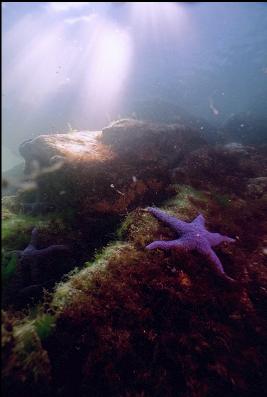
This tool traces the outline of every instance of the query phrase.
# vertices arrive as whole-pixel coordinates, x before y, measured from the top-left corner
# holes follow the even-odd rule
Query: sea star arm
[[[207,247],[200,249],[197,250],[200,252],[207,258],[210,264],[217,275],[224,279],[232,282],[235,281],[235,280],[228,276],[227,275],[224,270],[224,269],[220,260],[216,254],[211,248]]]
[[[64,253],[62,252],[68,252],[69,250],[69,248],[65,245],[52,245],[48,247],[47,248],[41,249],[37,251],[39,256],[45,256],[50,254],[54,254],[58,252]]]
[[[170,215],[165,212],[154,207],[148,207],[148,209],[147,210],[159,220],[161,221],[170,227],[170,228],[179,233],[183,230],[186,223],[177,219],[176,217]]]
[[[27,247],[23,250],[22,255],[32,255],[36,250],[37,243],[38,239],[38,231],[36,227],[34,227],[31,234],[31,238],[30,242]]]
[[[32,231],[30,244],[36,248],[38,239],[38,231],[36,227],[34,227]]]
[[[179,238],[178,240],[166,241],[155,241],[150,244],[146,246],[146,249],[152,250],[157,248],[165,250],[174,249],[184,250],[185,249],[182,242],[181,242]]]
[[[208,236],[208,240],[211,246],[215,246],[218,245],[223,242],[235,242],[235,239],[222,235],[218,233],[209,233]]]
[[[48,247],[43,249],[36,250],[31,250],[23,253],[23,256],[39,257],[44,257],[50,254],[54,254],[58,252],[67,252],[69,248],[64,245],[52,245]]]
[[[204,226],[205,224],[205,220],[202,214],[199,214],[192,222],[192,224],[196,224],[200,226]]]

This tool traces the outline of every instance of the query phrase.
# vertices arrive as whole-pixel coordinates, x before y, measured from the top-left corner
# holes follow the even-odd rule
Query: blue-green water
[[[2,4],[3,84],[2,90],[3,132],[3,145],[17,155],[20,142],[40,134],[68,131],[70,127],[76,129],[99,129],[118,117],[131,116],[172,122],[175,118],[176,107],[193,117],[201,117],[215,126],[220,126],[236,113],[251,112],[259,117],[267,112],[267,7],[265,3],[242,2],[238,3],[143,3],[85,3],[7,2]],[[9,168],[13,160],[4,150],[3,168]],[[174,110],[167,112],[168,103]]]

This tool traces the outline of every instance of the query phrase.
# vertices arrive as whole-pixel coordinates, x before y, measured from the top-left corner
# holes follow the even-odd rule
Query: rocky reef
[[[78,396],[119,397],[252,397],[266,394],[267,280],[266,265],[266,181],[267,175],[266,148],[262,145],[247,144],[234,141],[215,145],[208,143],[197,129],[181,125],[162,125],[126,119],[113,123],[101,132],[72,132],[68,134],[44,135],[24,143],[20,150],[25,159],[27,178],[35,183],[35,191],[21,191],[14,197],[5,197],[2,201],[4,308],[2,315],[3,391],[7,396],[64,397]],[[210,232],[235,238],[235,244],[222,243],[213,248],[226,273],[235,283],[228,283],[214,272],[205,256],[196,250],[158,249],[149,250],[145,247],[155,241],[165,242],[177,239],[177,234],[163,222],[159,222],[146,209],[154,206],[187,224],[201,213],[206,221],[206,229]],[[29,241],[37,252],[51,246],[65,245],[69,250],[67,254],[21,263],[16,260],[16,253],[29,249]],[[38,203],[36,212],[30,213],[24,208],[33,203]],[[38,243],[30,238],[34,226],[38,229]]]
[[[3,242],[5,246],[3,257],[9,281],[4,293],[4,302],[23,306],[32,299],[41,298],[44,287],[50,289],[59,278],[73,266],[72,262],[82,263],[99,248],[110,240],[121,219],[130,209],[153,202],[157,203],[172,194],[168,170],[174,166],[193,150],[207,144],[197,130],[181,125],[161,125],[129,119],[124,119],[111,124],[101,132],[76,131],[66,134],[42,135],[21,144],[19,150],[25,161],[25,180],[14,197],[4,197],[3,202],[7,235]],[[30,240],[31,231],[36,223],[44,221],[45,227],[41,226],[41,247],[45,248],[45,244],[60,244],[66,240],[70,247],[68,258],[51,257],[40,266],[34,265],[24,266],[22,261],[18,257],[15,275],[12,270],[16,259],[11,250],[25,250],[26,239]],[[23,243],[14,244],[14,236],[17,232],[23,236]]]
[[[51,316],[46,335],[38,338],[32,349],[44,358],[37,363],[41,373],[45,370],[50,395],[63,396],[79,395],[120,396],[176,396],[179,389],[179,396],[204,396],[208,395],[231,396],[251,396],[264,394],[264,371],[266,364],[266,356],[263,349],[266,336],[266,324],[265,308],[267,281],[264,263],[263,240],[266,226],[260,216],[261,208],[241,200],[234,200],[226,205],[217,195],[179,185],[176,195],[161,207],[187,222],[201,209],[208,221],[209,229],[236,236],[237,243],[233,245],[222,245],[216,250],[223,262],[226,272],[238,282],[233,287],[221,282],[198,253],[187,254],[174,251],[147,251],[144,246],[160,237],[167,240],[174,238],[173,232],[167,227],[159,223],[146,212],[136,209],[125,219],[117,233],[117,241],[110,244],[91,261],[87,262],[82,269],[71,272],[67,278],[57,285],[53,293],[48,296],[44,305],[37,313],[12,320],[8,328],[13,347],[6,348],[6,363],[19,361],[18,368],[25,373],[26,382],[16,379],[17,387],[28,395],[42,395],[40,389],[42,377],[31,380],[31,366],[27,368],[21,357],[25,354],[26,345],[19,345],[18,334],[25,338],[25,329],[35,334],[47,316]],[[7,387],[14,378],[13,368],[8,366],[5,370],[4,386]],[[253,220],[257,218],[257,224],[253,229]],[[31,360],[31,365],[37,365]]]
[[[23,143],[20,147],[20,153],[25,159],[25,173],[35,172],[36,165],[42,169],[51,167],[53,172],[39,172],[37,179],[40,201],[48,201],[58,207],[69,207],[77,209],[77,215],[87,216],[91,214],[124,214],[130,209],[138,205],[147,203],[165,194],[169,184],[167,170],[174,166],[192,150],[204,145],[205,141],[196,130],[180,125],[159,125],[126,119],[114,123],[100,132],[75,132],[67,134],[43,135]]]

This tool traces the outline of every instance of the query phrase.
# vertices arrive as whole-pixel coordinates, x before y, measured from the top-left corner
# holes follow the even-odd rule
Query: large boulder
[[[180,164],[170,172],[172,183],[184,183],[209,190],[215,187],[221,191],[230,191],[239,195],[246,194],[252,196],[255,189],[255,196],[263,195],[266,184],[267,169],[266,152],[255,146],[245,146],[239,143],[231,143],[231,144],[202,147],[188,154]]]
[[[25,160],[25,172],[34,174],[39,192],[38,197],[42,202],[46,201],[61,208],[75,208],[77,214],[87,215],[92,214],[122,214],[137,205],[159,200],[166,196],[169,184],[168,169],[173,168],[192,151],[202,146],[206,143],[197,130],[177,124],[173,125],[159,125],[128,119],[124,119],[113,123],[101,132],[93,132],[85,131],[66,134],[43,135],[23,143],[20,148],[20,152]]]
[[[51,165],[60,160],[64,161],[65,159],[71,161],[77,160],[86,157],[87,161],[94,160],[105,160],[111,156],[107,147],[103,148],[103,146],[98,139],[101,133],[102,132],[84,131],[80,131],[66,134],[42,135],[35,138],[27,140],[20,145],[19,150],[25,161],[25,172],[26,174],[31,172],[36,164],[42,167]]]
[[[198,116],[195,116],[177,103],[170,102],[159,98],[149,98],[151,99],[132,100],[130,99],[128,105],[126,102],[123,114],[131,115],[140,120],[148,122],[169,124],[172,123],[179,123],[196,129],[200,131],[201,136],[205,138],[209,143],[221,142],[221,138],[215,126],[203,118]]]
[[[200,146],[205,142],[196,129],[180,124],[176,124],[166,125],[150,123],[131,119],[123,119],[113,123],[109,126],[103,129],[101,140],[104,143],[110,145],[120,157],[134,162],[145,161],[161,161],[165,160],[168,165],[173,161],[177,161],[184,156],[186,152],[189,152]]]

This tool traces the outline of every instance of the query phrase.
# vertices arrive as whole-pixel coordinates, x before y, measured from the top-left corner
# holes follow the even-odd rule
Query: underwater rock
[[[5,196],[15,195],[24,178],[23,169],[24,169],[24,165],[25,164],[21,163],[2,173],[2,190]]]
[[[35,175],[38,185],[40,201],[49,203],[57,208],[75,208],[78,216],[89,216],[93,214],[123,214],[129,209],[137,205],[161,200],[169,194],[169,184],[168,169],[174,167],[190,152],[206,144],[198,131],[189,127],[177,124],[173,125],[160,125],[128,119],[124,119],[113,123],[101,132],[94,132],[84,131],[65,134],[43,135],[23,143],[20,148],[20,152],[25,159],[25,172],[33,171],[37,160],[40,170]],[[53,168],[59,163],[60,167]],[[63,165],[60,159],[64,158]]]
[[[128,161],[161,161],[165,160],[169,166],[172,161],[176,161],[186,153],[191,151],[201,146],[206,143],[197,130],[193,128],[180,124],[163,125],[150,123],[131,119],[122,119],[115,122],[103,129],[101,141],[110,145],[120,156],[128,158]]]
[[[47,352],[43,347],[41,338],[38,333],[42,336],[40,332],[40,328],[43,324],[39,321],[25,317],[21,320],[21,313],[15,313],[11,311],[2,311],[2,388],[3,394],[7,396],[17,396],[15,395],[44,397],[51,394],[50,386],[51,378],[51,372],[50,361]]]
[[[65,161],[65,157],[60,155],[56,155],[52,157],[49,160],[49,164],[52,165],[57,164],[62,162],[63,164]]]
[[[210,143],[220,142],[222,140],[215,127],[206,120],[201,117],[196,117],[179,105],[179,104],[170,102],[159,98],[152,98],[150,99],[137,100],[131,101],[131,98],[128,104],[126,104],[125,114],[131,115],[132,118],[152,123],[169,124],[176,124],[178,123],[195,129],[199,131],[201,136]]]
[[[253,198],[259,198],[267,194],[267,177],[256,177],[258,178],[253,178],[249,179],[247,187],[247,195]]]
[[[25,160],[25,173],[28,174],[33,170],[36,165],[40,167],[47,167],[52,164],[60,162],[62,160],[74,161],[85,156],[89,160],[97,160],[101,158],[102,162],[105,158],[109,158],[109,152],[108,148],[104,148],[98,140],[101,133],[100,132],[86,131],[79,131],[81,132],[76,132],[65,134],[41,135],[35,138],[27,140],[20,145],[19,148],[20,153]]]
[[[170,211],[179,219],[189,221],[201,211],[208,222],[208,228],[213,227],[222,233],[234,235],[237,240],[236,244],[218,247],[218,255],[222,260],[226,272],[240,282],[230,289],[218,282],[218,278],[205,266],[205,258],[193,252],[188,255],[171,251],[152,253],[143,247],[160,237],[173,240],[175,236],[170,228],[155,220],[148,212],[137,209],[129,213],[121,226],[120,237],[123,241],[112,242],[81,269],[76,269],[57,284],[51,295],[51,300],[45,301],[46,317],[52,314],[55,320],[53,328],[45,321],[23,318],[17,326],[17,334],[24,336],[25,344],[20,343],[15,352],[12,347],[12,324],[7,317],[4,322],[5,340],[5,368],[12,369],[7,373],[11,397],[19,395],[42,397],[47,395],[68,397],[103,396],[158,396],[177,397],[177,389],[184,396],[204,397],[211,396],[251,397],[266,395],[265,380],[266,359],[263,353],[266,342],[266,300],[267,280],[262,238],[266,224],[263,211],[266,207],[256,207],[257,200],[232,201],[227,205],[212,192],[198,191],[188,186],[177,188],[177,196],[164,203],[163,211]],[[43,367],[44,360],[35,361],[26,348],[33,339],[32,327],[38,335],[49,334],[41,344],[30,344],[32,354],[39,353],[41,346],[49,360],[51,371],[51,389],[42,395],[43,387],[42,378],[32,379],[32,375]],[[14,371],[14,353],[20,353],[24,348],[26,355],[16,354],[15,368],[23,368],[23,383],[18,390],[13,386],[19,371]],[[39,290],[38,282],[21,291],[22,298]],[[30,384],[34,394],[25,392],[25,385]]]
[[[170,252],[153,254],[144,249],[144,245],[161,235],[171,238],[171,230],[153,219],[148,212],[138,209],[129,214],[125,221],[125,237],[128,241],[110,245],[90,265],[70,276],[68,280],[59,284],[55,291],[52,306],[56,312],[57,320],[56,328],[51,341],[49,356],[53,358],[54,375],[64,396],[72,396],[75,390],[77,395],[120,396],[161,396],[176,397],[178,389],[183,396],[248,396],[263,395],[264,369],[267,361],[262,353],[266,340],[265,316],[258,310],[260,299],[266,291],[266,278],[258,280],[259,271],[265,264],[257,258],[248,270],[251,281],[248,286],[241,284],[245,277],[244,269],[251,261],[250,252],[244,252],[247,242],[243,240],[220,251],[225,267],[232,270],[241,283],[234,288],[221,287],[213,273],[202,268],[203,263],[200,256]],[[224,212],[226,234],[234,211],[237,228],[244,216],[230,206]],[[208,215],[213,203],[210,199],[206,216],[212,223],[221,218],[222,207],[218,207]],[[256,241],[264,221],[261,217],[256,223]],[[169,204],[176,213],[181,213],[180,201],[177,205]],[[250,239],[254,233],[244,232]],[[248,205],[245,212],[249,213],[252,207]],[[62,366],[63,359],[66,365]]]
[[[241,143],[236,142],[232,142],[227,144],[226,144],[222,147],[226,150],[232,153],[236,153],[241,154],[248,155],[250,150],[255,150],[253,147],[249,146],[245,146]]]
[[[41,298],[43,293],[43,288],[44,290],[45,286],[41,284],[37,284],[35,285],[31,285],[27,287],[23,288],[18,292],[17,299],[20,303],[21,306],[23,306],[27,304],[31,301],[33,300],[37,300]]]
[[[3,209],[7,209],[12,212],[14,212],[19,211],[20,207],[20,204],[16,195],[5,195],[7,196],[3,196],[1,200],[2,206],[2,212],[3,210]]]
[[[196,187],[202,187],[206,189],[210,186],[216,186],[222,191],[230,190],[237,194],[246,193],[247,186],[249,178],[254,178],[266,176],[267,166],[266,155],[255,147],[251,146],[245,146],[236,143],[228,145],[206,146],[191,152],[186,157],[179,165],[170,171],[170,177],[173,183],[182,183],[191,184]]]
[[[52,212],[54,212],[56,209],[54,205],[49,203],[43,202],[35,202],[31,203],[21,203],[21,205],[20,207],[22,212],[26,214],[36,215],[45,214]]]

